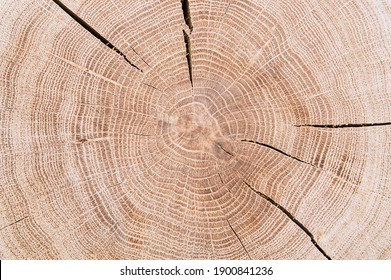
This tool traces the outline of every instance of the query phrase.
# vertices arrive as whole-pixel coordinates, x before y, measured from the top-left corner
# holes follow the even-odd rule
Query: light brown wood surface
[[[391,4],[389,0],[317,0],[310,1],[188,0],[75,0],[0,0],[0,259],[391,259]]]

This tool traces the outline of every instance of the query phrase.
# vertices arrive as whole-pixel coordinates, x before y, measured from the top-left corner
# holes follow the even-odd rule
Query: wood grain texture
[[[0,8],[0,259],[391,259],[391,6],[388,0],[331,1],[207,0],[108,0],[1,0]]]

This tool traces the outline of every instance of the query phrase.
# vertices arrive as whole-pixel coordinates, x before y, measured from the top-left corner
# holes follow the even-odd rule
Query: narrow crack
[[[345,128],[364,127],[383,126],[391,125],[391,122],[384,122],[382,123],[369,123],[351,124],[341,124],[333,125],[329,124],[323,125],[312,124],[294,125],[296,127],[307,127],[326,128]]]
[[[224,15],[225,17],[230,7],[231,3],[232,2],[229,2],[225,10]]]
[[[184,42],[185,42],[186,50],[186,57],[188,65],[189,75],[190,80],[191,84],[192,88],[193,86],[192,67],[191,58],[191,51],[190,40],[189,35],[185,32],[187,31],[183,30]]]
[[[331,258],[326,253],[317,243],[314,238],[313,234],[299,221],[287,210],[282,206],[268,196],[256,190],[250,185],[247,182],[243,181],[252,191],[259,195],[284,213],[289,219],[302,229],[307,236],[310,237],[311,241],[314,245],[320,252],[323,256],[329,260],[331,260]]]
[[[73,143],[80,144],[96,142],[103,141],[107,141],[111,139],[119,139],[117,138],[105,137],[102,137],[98,138],[81,138],[74,141]],[[126,133],[126,135],[132,135],[146,137],[151,137],[156,136],[151,134],[133,133]]]
[[[156,135],[149,134],[135,133],[126,133],[129,135],[134,135],[138,136],[151,137]]]
[[[28,217],[29,216],[26,216],[18,220],[16,220],[16,221],[1,228],[0,227],[0,231],[5,229],[18,223],[22,221]]]
[[[240,141],[244,142],[253,143],[261,146],[266,147],[275,151],[279,152],[279,153],[296,160],[302,163],[308,164],[309,165],[314,166],[313,164],[306,162],[298,158],[288,154],[284,152],[283,151],[276,148],[267,144],[262,143],[252,140],[244,139]]]
[[[77,143],[81,143],[82,144],[89,141],[87,140],[89,139],[84,138],[76,140]]]
[[[192,20],[191,19],[190,8],[189,1],[187,0],[181,0],[182,5],[182,9],[185,22],[188,27],[189,27],[190,33],[191,34],[193,30]]]
[[[76,140],[75,143],[79,144],[83,144],[87,142],[96,142],[110,140],[110,137],[99,137],[95,138],[81,138]]]
[[[251,260],[251,258],[248,252],[240,238],[236,232],[231,225],[228,219],[227,218],[227,222],[232,231],[233,232],[240,243],[242,247],[246,253],[249,259]]]
[[[86,30],[91,34],[101,41],[103,44],[109,48],[114,51],[125,59],[125,61],[133,67],[142,72],[144,71],[130,61],[123,53],[100,34],[92,27],[61,2],[62,1],[56,0],[51,0],[56,4],[65,12],[70,16],[77,22]]]
[[[154,89],[158,91],[162,91],[156,87],[146,83],[142,83],[145,85]]]
[[[233,157],[234,155],[230,152],[224,148],[222,146],[220,143],[216,143],[216,146],[222,150],[229,155]]]
[[[219,171],[218,174],[218,175],[222,184],[224,184],[222,177]]]

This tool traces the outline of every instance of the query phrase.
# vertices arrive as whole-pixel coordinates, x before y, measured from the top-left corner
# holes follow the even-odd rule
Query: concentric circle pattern
[[[391,255],[391,11],[389,1],[361,1],[187,0],[143,0],[121,1],[63,0],[3,0],[0,4],[0,146],[0,259],[368,259],[390,259]]]

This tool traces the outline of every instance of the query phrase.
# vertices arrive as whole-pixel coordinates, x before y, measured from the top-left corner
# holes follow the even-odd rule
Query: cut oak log
[[[246,0],[109,0],[1,0],[0,8],[0,259],[391,259],[391,6],[388,0],[331,1],[327,0],[300,1]]]

